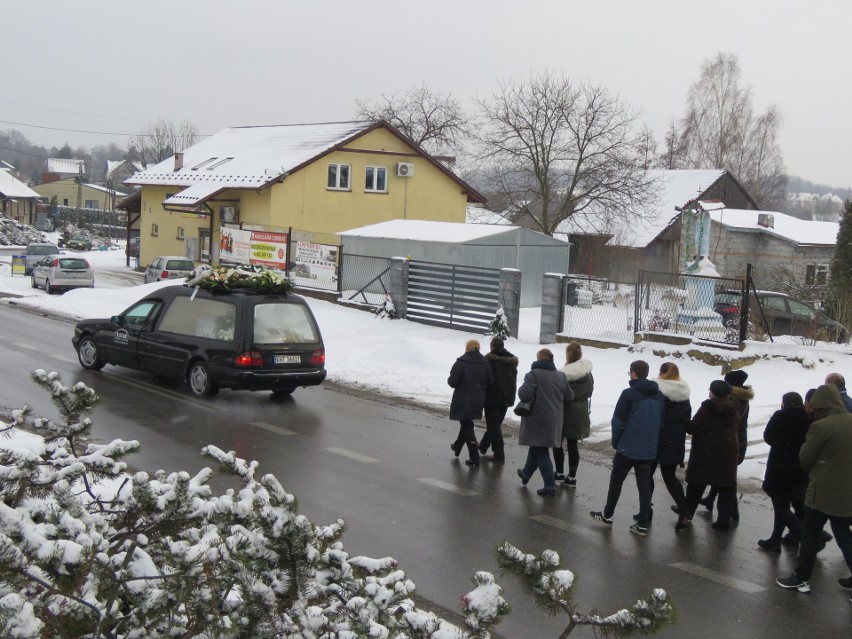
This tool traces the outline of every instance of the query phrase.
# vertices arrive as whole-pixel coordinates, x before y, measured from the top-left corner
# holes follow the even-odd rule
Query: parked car
[[[83,258],[60,256],[49,256],[36,263],[31,274],[31,287],[36,288],[42,287],[46,293],[61,292],[75,288],[94,288],[94,273],[88,261]]]
[[[191,273],[195,268],[193,261],[185,257],[179,256],[159,256],[146,269],[144,275],[144,283],[156,282],[157,281],[190,277]]]
[[[41,261],[44,257],[52,255],[61,255],[59,247],[50,243],[31,243],[27,245],[25,256],[25,274],[30,275],[37,262]]]
[[[319,385],[326,378],[324,346],[318,325],[304,298],[290,294],[272,294],[241,289],[222,294],[184,285],[162,287],[111,319],[90,319],[77,323],[72,341],[81,365],[86,369],[98,370],[109,364],[133,368],[158,376],[185,380],[192,394],[199,397],[212,397],[221,388],[255,390],[270,390],[276,395],[289,395],[296,387]]]
[[[88,236],[82,235],[77,235],[72,237],[65,242],[65,246],[68,248],[82,250],[91,250],[93,245],[91,240]]]
[[[756,295],[761,306],[754,300],[755,294],[751,292],[750,309],[750,323],[761,326],[772,335],[794,335],[822,341],[831,341],[841,343],[847,343],[849,336],[847,328],[807,303],[779,292],[765,291],[758,291]],[[741,291],[721,291],[715,295],[715,311],[721,315],[725,324],[731,321],[739,321],[741,305]],[[767,325],[763,326],[764,321],[759,308],[765,316]]]

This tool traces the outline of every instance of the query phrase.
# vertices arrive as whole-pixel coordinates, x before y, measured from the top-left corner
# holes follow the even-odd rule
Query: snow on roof
[[[787,240],[799,245],[818,245],[835,246],[839,225],[835,222],[809,221],[800,219],[783,213],[751,210],[733,209],[725,209],[710,211],[709,215],[713,221],[731,228],[755,230]],[[771,216],[772,227],[760,224],[761,216]]]
[[[339,232],[337,235],[405,240],[433,241],[448,243],[462,243],[511,231],[520,228],[516,226],[489,224],[472,224],[448,222],[417,220],[393,220]]]
[[[20,198],[40,198],[41,196],[22,182],[10,174],[8,171],[2,170],[0,173],[0,194],[6,197],[11,198],[17,197]]]
[[[232,188],[258,188],[286,174],[297,167],[374,125],[371,120],[314,124],[237,127],[225,129],[183,151],[183,167],[175,171],[175,158],[171,157],[132,176],[125,183],[139,185],[167,185],[188,186],[201,183],[218,184]]]
[[[679,213],[675,209],[698,197],[707,190],[725,174],[724,170],[714,169],[712,170],[655,170],[649,171],[650,176],[659,181],[660,189],[656,202],[647,208],[645,220],[621,220],[613,219],[604,211],[592,211],[588,209],[572,217],[566,224],[560,225],[560,232],[583,235],[590,234],[613,235],[607,244],[611,246],[622,246],[630,248],[644,248],[663,231]]]
[[[466,223],[471,224],[483,224],[506,225],[511,225],[511,223],[507,218],[500,214],[477,204],[468,204],[466,208]]]
[[[47,172],[52,173],[61,173],[78,174],[80,171],[80,167],[85,173],[85,165],[83,160],[75,159],[47,158]]]

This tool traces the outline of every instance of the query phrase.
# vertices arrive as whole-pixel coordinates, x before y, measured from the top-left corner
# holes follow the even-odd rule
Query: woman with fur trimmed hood
[[[691,391],[689,385],[681,379],[677,365],[671,362],[665,362],[661,365],[657,383],[660,391],[666,399],[662,426],[659,435],[656,465],[659,465],[662,477],[669,493],[673,498],[679,517],[675,529],[680,530],[685,527],[689,519],[683,485],[676,474],[677,466],[683,466],[685,455],[686,428],[691,419],[692,413],[690,399]],[[653,468],[652,470],[652,492],[653,488]]]
[[[563,413],[562,439],[567,440],[568,458],[568,476],[564,474],[565,453],[560,442],[560,446],[553,448],[553,452],[556,471],[556,480],[562,480],[566,486],[576,487],[576,474],[579,463],[578,441],[587,438],[590,434],[590,401],[594,388],[594,379],[592,373],[592,363],[583,357],[581,345],[576,341],[570,341],[566,348],[566,365],[560,370],[565,374],[573,394],[573,400]]]

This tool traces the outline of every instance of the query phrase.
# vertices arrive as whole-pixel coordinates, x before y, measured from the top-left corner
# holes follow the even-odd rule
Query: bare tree
[[[419,87],[412,87],[401,95],[384,95],[375,103],[365,100],[356,100],[358,117],[373,120],[381,119],[386,121],[431,153],[458,152],[468,134],[468,117],[457,100],[450,94],[436,94],[424,84]]]
[[[197,128],[188,121],[177,123],[162,118],[152,123],[135,135],[130,138],[128,148],[128,157],[146,164],[159,163],[177,152],[181,151],[194,144],[198,136]]]
[[[786,172],[777,138],[781,122],[780,112],[771,105],[764,114],[756,117],[753,112],[751,88],[741,86],[741,72],[735,55],[719,53],[715,58],[703,64],[700,78],[690,89],[687,104],[687,112],[681,126],[681,139],[686,159],[685,168],[722,168],[730,171],[738,178],[761,207],[784,199],[786,192]]]
[[[671,170],[685,168],[686,164],[685,154],[685,150],[681,135],[677,127],[676,123],[672,121],[666,134],[664,140],[664,150],[657,159],[657,167],[664,169]]]
[[[477,129],[481,161],[488,166],[496,200],[506,202],[514,220],[551,236],[564,221],[581,212],[605,216],[611,221],[641,218],[655,194],[655,183],[643,167],[648,147],[646,134],[634,132],[639,115],[599,85],[574,85],[567,79],[545,73],[523,82],[503,84],[490,100],[480,101],[481,121]]]

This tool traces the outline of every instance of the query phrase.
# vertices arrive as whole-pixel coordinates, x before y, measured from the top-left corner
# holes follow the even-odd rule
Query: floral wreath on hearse
[[[224,267],[202,270],[186,282],[187,286],[204,289],[215,294],[222,294],[237,290],[249,290],[254,292],[270,294],[287,294],[295,291],[295,286],[284,272],[270,269],[257,265],[251,265],[230,268]]]

